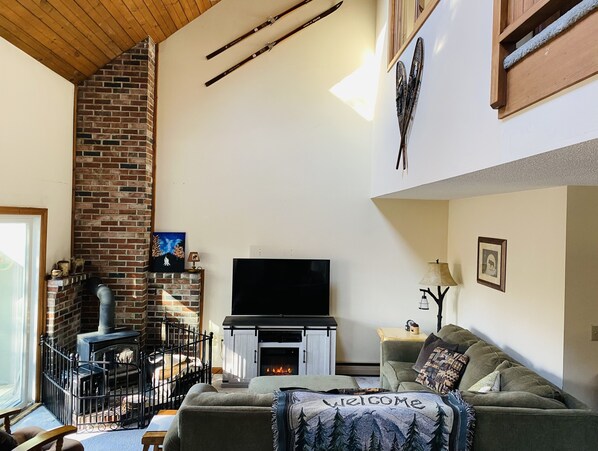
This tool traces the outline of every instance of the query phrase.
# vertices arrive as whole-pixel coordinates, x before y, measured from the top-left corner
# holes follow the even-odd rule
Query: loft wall
[[[378,0],[376,28],[379,80],[373,137],[372,196],[380,196],[466,174],[597,138],[598,134],[595,106],[598,102],[598,75],[504,120],[498,120],[496,111],[489,107],[493,1],[440,1],[417,35],[424,38],[424,64],[421,90],[408,143],[409,169],[405,174],[394,169],[400,140],[395,107],[395,67],[387,71],[387,31],[388,0]],[[409,71],[416,39],[414,39],[400,57]]]
[[[73,116],[74,86],[0,37],[0,39],[0,137],[0,206],[48,208],[47,271],[57,261],[70,257],[72,164],[73,140]]]
[[[379,345],[376,327],[403,325],[407,319],[417,319],[425,330],[433,330],[435,315],[417,311],[419,281],[429,260],[446,258],[447,202],[428,202],[381,200],[373,202],[369,199],[372,119],[366,107],[373,101],[374,75],[370,72],[375,43],[375,0],[346,0],[337,12],[296,35],[208,88],[203,83],[267,43],[331,6],[330,2],[315,1],[208,62],[204,56],[275,12],[289,7],[294,1],[281,2],[232,0],[221,2],[161,44],[158,74],[156,230],[187,232],[187,250],[199,251],[205,271],[205,300],[204,327],[222,337],[221,325],[225,316],[230,314],[232,258],[252,256],[258,247],[264,249],[263,255],[331,259],[332,287],[331,313],[339,320],[337,361],[378,363]],[[215,347],[216,366],[220,355]]]

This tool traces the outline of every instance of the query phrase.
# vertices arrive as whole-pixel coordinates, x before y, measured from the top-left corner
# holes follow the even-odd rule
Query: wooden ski
[[[271,50],[274,47],[293,35],[306,28],[334,12],[340,7],[343,2],[342,1],[313,18],[299,27],[291,31],[285,35],[269,43],[254,53],[233,66],[205,83],[205,86],[208,87],[231,73],[248,62],[256,58],[267,51]]]
[[[240,36],[206,56],[208,60],[218,55],[233,46],[250,36],[256,33],[262,29],[273,24],[278,20],[284,16],[312,1],[313,0],[304,0],[299,3],[284,11],[274,16],[270,17],[264,22],[254,28],[248,32]]]

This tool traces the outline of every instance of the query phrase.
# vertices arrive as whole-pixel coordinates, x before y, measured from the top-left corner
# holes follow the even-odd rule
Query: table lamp
[[[429,310],[429,303],[426,294],[430,295],[438,305],[437,326],[437,331],[441,329],[443,301],[444,297],[450,286],[456,286],[457,284],[451,276],[447,263],[439,263],[438,259],[434,262],[428,262],[428,270],[420,282],[419,285],[437,286],[437,296],[428,288],[420,290],[423,294],[418,307],[422,310]],[[440,287],[446,287],[443,291]]]
[[[200,257],[198,252],[189,252],[188,256],[187,261],[192,263],[192,267],[187,270],[187,271],[193,273],[201,271],[201,267],[196,267],[196,263],[200,261]]]

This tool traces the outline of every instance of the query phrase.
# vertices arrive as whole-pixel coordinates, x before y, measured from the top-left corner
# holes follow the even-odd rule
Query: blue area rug
[[[129,430],[104,432],[81,432],[68,436],[83,443],[85,451],[104,451],[112,449],[118,449],[118,451],[138,451],[142,449],[141,438],[146,429],[133,429]],[[41,406],[13,425],[13,431],[28,426],[37,426],[47,430],[62,426],[62,425],[45,407]]]

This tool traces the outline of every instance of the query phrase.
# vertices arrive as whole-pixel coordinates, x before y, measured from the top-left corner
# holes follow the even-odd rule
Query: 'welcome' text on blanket
[[[274,450],[279,451],[359,450],[366,449],[398,451],[403,450],[469,450],[473,431],[473,409],[462,400],[456,391],[445,396],[424,392],[332,394],[300,390],[276,392],[273,409]]]

